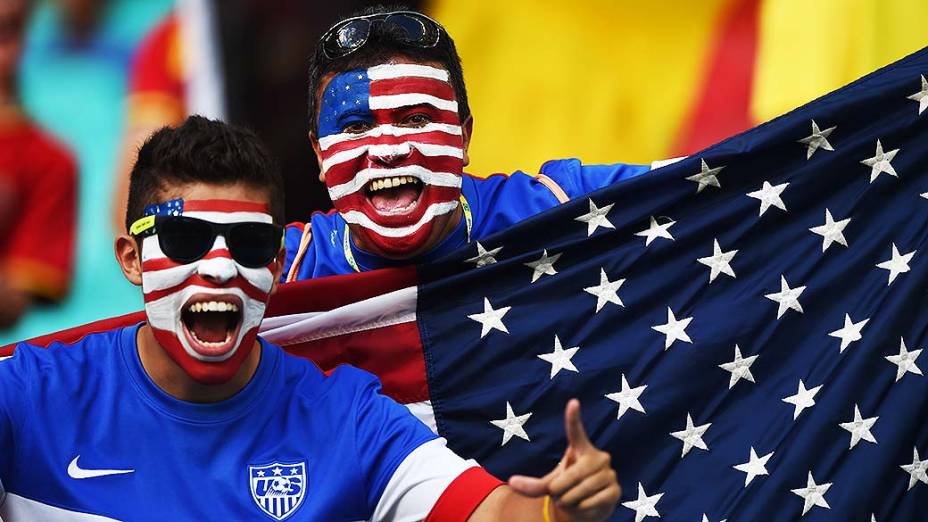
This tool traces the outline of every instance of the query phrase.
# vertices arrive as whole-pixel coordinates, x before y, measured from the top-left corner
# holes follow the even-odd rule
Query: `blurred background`
[[[287,185],[287,219],[305,221],[311,212],[330,209],[307,138],[306,92],[307,64],[315,40],[337,17],[374,2],[299,0],[0,0],[0,297],[0,345],[142,308],[141,293],[122,278],[111,251],[114,231],[124,227],[123,209],[128,171],[139,143],[152,131],[194,112],[249,126],[263,138],[280,161]],[[405,3],[440,20],[455,40],[462,58],[475,123],[469,172],[478,176],[517,170],[533,173],[548,159],[579,156],[585,163],[642,163],[689,154],[792,109],[927,45],[928,1],[915,0],[721,0],[644,2],[627,0],[540,0],[476,1],[432,0]]]

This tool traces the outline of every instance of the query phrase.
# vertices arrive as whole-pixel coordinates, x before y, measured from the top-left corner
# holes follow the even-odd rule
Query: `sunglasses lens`
[[[189,263],[201,258],[210,250],[215,239],[212,227],[207,223],[200,220],[176,216],[161,222],[158,226],[157,233],[160,247],[165,255],[176,262],[183,263]]]
[[[332,33],[325,43],[327,52],[332,56],[339,56],[347,54],[355,50],[364,44],[369,36],[370,24],[368,20],[361,19],[349,21]]]
[[[422,21],[409,15],[403,14],[396,14],[388,16],[384,20],[384,24],[390,26],[397,28],[404,34],[403,38],[408,42],[421,43],[426,39],[426,27]]]
[[[280,226],[266,223],[241,223],[233,226],[228,233],[227,242],[232,257],[241,265],[250,268],[258,268],[268,265],[277,255],[280,249],[282,229]]]

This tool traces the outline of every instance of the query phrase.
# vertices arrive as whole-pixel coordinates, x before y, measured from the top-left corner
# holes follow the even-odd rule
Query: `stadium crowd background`
[[[462,58],[477,132],[471,146],[469,172],[480,176],[519,169],[534,173],[547,158],[580,157],[587,163],[646,162],[687,154],[785,112],[927,45],[928,3],[921,0],[721,0],[652,2],[595,0],[576,2],[549,0],[474,1],[434,0],[405,3],[436,18],[453,34]],[[280,160],[287,185],[287,219],[304,220],[313,211],[330,209],[306,135],[306,65],[314,41],[336,16],[372,2],[291,0],[36,0],[28,23],[19,79],[20,100],[28,114],[69,148],[78,162],[79,175],[77,223],[61,222],[55,228],[75,227],[77,238],[70,292],[61,303],[36,305],[13,327],[0,332],[0,345],[141,308],[139,294],[120,275],[111,251],[113,228],[118,222],[119,183],[140,129],[194,110],[254,128]],[[150,41],[173,12],[185,34],[165,47],[167,60],[187,60],[183,99],[173,99],[164,84],[137,80],[142,44]],[[166,88],[162,93],[143,92],[151,86]],[[52,242],[60,230],[43,231]]]

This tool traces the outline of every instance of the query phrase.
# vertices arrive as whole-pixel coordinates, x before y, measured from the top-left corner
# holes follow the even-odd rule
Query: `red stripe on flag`
[[[371,81],[369,91],[371,96],[397,95],[412,94],[426,94],[449,101],[455,101],[455,94],[452,86],[446,81],[431,78],[417,77],[402,77]]]
[[[55,342],[66,344],[73,344],[88,335],[133,325],[146,320],[145,311],[138,311],[125,315],[109,318],[34,338],[24,341],[30,344],[42,347],[46,347]],[[11,344],[0,348],[0,357],[12,355],[16,344]]]
[[[192,200],[184,202],[184,212],[198,211],[199,212],[255,212],[266,213],[270,210],[266,203],[251,202],[235,200],[220,200]]]
[[[384,269],[367,272],[326,277],[316,279],[297,281],[280,285],[270,301],[267,311],[267,316],[277,316],[308,312],[327,311],[356,302],[417,284],[417,274],[414,267]]]

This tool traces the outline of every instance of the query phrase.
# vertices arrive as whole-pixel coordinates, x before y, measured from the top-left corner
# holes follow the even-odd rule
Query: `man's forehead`
[[[320,83],[320,95],[328,91],[334,82],[338,80],[347,83],[365,81],[369,78],[368,72],[372,70],[375,71],[387,71],[392,70],[397,71],[401,71],[405,68],[413,67],[434,69],[440,71],[444,81],[450,83],[450,74],[446,68],[441,62],[431,61],[417,61],[403,57],[395,57],[381,63],[375,64],[365,67],[358,67],[346,71],[332,72],[324,74]]]

